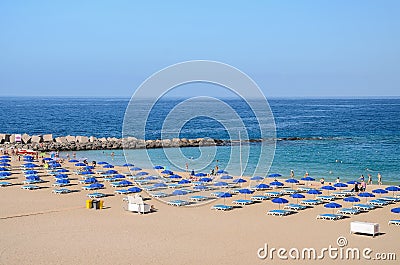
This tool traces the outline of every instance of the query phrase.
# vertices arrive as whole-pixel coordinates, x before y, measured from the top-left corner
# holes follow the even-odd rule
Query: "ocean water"
[[[375,181],[378,171],[382,174],[384,182],[400,184],[400,99],[270,99],[269,103],[274,117],[277,138],[298,137],[304,140],[290,141],[277,141],[271,168],[267,164],[256,172],[253,170],[264,161],[257,161],[257,155],[264,150],[258,142],[247,145],[230,147],[226,146],[203,148],[174,148],[166,152],[160,149],[146,150],[128,150],[125,158],[123,150],[116,151],[112,162],[111,151],[86,151],[78,152],[78,157],[86,157],[91,160],[104,160],[118,164],[124,164],[126,159],[141,167],[151,166],[145,157],[150,156],[153,164],[160,164],[173,169],[185,169],[185,164],[189,163],[189,169],[207,172],[218,163],[219,168],[224,168],[234,175],[279,173],[288,176],[292,168],[298,176],[303,176],[307,170],[314,178],[325,177],[329,182],[339,177],[344,180],[351,180],[370,173]],[[69,135],[81,135],[101,137],[121,137],[125,112],[129,99],[43,98],[0,98],[0,132],[38,134],[51,133],[55,136]],[[156,139],[162,137],[167,138],[175,136],[190,138],[207,137],[223,139],[238,138],[238,132],[242,131],[242,138],[259,138],[264,128],[259,123],[264,117],[256,117],[248,105],[237,99],[224,100],[239,116],[245,127],[241,126],[226,128],[223,123],[234,118],[230,115],[222,116],[223,121],[200,115],[196,116],[199,109],[222,113],[210,102],[204,101],[188,109],[195,117],[187,121],[175,132],[163,124],[167,117],[178,124],[182,116],[178,113],[168,116],[177,104],[181,103],[184,99],[165,99],[158,102],[153,108],[147,120],[145,128],[145,139]],[[247,157],[240,168],[240,153]],[[141,104],[149,104],[144,100],[135,106],[140,112]],[[134,128],[128,132],[134,136],[139,133]]]

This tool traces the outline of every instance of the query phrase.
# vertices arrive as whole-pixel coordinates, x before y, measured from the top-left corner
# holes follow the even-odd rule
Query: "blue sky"
[[[198,1],[191,3],[172,1],[73,1],[34,1],[2,0],[0,6],[0,96],[107,96],[130,97],[133,92],[148,76],[165,67],[182,61],[198,59],[220,61],[238,68],[246,73],[257,82],[267,97],[339,97],[400,96],[400,1],[238,1]],[[213,89],[205,88],[204,92],[213,93]],[[186,93],[197,93],[189,89]]]

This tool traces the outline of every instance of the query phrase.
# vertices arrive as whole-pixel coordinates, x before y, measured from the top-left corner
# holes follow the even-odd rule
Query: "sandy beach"
[[[268,243],[268,248],[284,248],[288,250],[292,248],[314,248],[318,250],[328,246],[337,247],[337,237],[345,237],[348,242],[346,247],[371,248],[374,253],[394,253],[399,257],[400,230],[398,226],[388,225],[390,219],[400,219],[389,210],[400,204],[393,204],[338,221],[316,220],[317,214],[333,212],[320,205],[286,217],[268,216],[266,211],[279,208],[269,200],[237,208],[226,212],[210,210],[212,205],[224,202],[221,198],[208,204],[196,207],[173,207],[155,199],[146,200],[146,203],[153,205],[157,211],[143,215],[125,211],[124,195],[113,194],[115,189],[105,182],[106,189],[100,191],[109,195],[104,200],[104,210],[85,209],[88,191],[81,190],[80,177],[69,172],[72,185],[67,187],[75,192],[60,195],[52,193],[54,178],[44,173],[39,174],[43,180],[49,181],[38,185],[42,189],[30,191],[21,189],[24,176],[19,168],[21,162],[12,159],[13,174],[8,181],[15,185],[0,188],[1,221],[0,264],[234,264],[299,263],[332,264],[336,263],[361,264],[366,260],[333,260],[327,256],[321,260],[282,260],[276,256],[263,259],[258,257],[258,250]],[[379,223],[381,234],[375,237],[349,234],[350,221],[362,221]],[[233,200],[244,196],[240,194],[226,199],[226,204],[231,206]],[[375,261],[370,264],[387,263],[396,264],[396,261]],[[74,170],[73,163],[65,162],[64,167]],[[143,198],[151,198],[144,190],[141,194]],[[125,172],[127,168],[115,167],[120,172]],[[351,205],[341,200],[336,200],[344,206]],[[368,186],[369,192],[377,186]],[[154,169],[149,172],[157,173]]]

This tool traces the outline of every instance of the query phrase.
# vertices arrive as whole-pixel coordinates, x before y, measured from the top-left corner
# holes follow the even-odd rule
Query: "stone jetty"
[[[91,150],[133,149],[141,149],[177,147],[190,147],[224,145],[229,145],[231,141],[206,138],[188,139],[184,138],[178,139],[179,138],[156,140],[148,140],[138,139],[134,137],[118,138],[112,137],[104,138],[97,138],[93,136],[74,136],[70,135],[59,137],[55,137],[51,134],[36,135],[20,134],[0,134],[0,148],[17,148],[30,149],[36,151],[68,151]]]

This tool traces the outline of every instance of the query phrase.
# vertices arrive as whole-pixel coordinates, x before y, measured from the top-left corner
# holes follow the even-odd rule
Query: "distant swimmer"
[[[333,171],[329,171],[329,174],[333,174]]]

